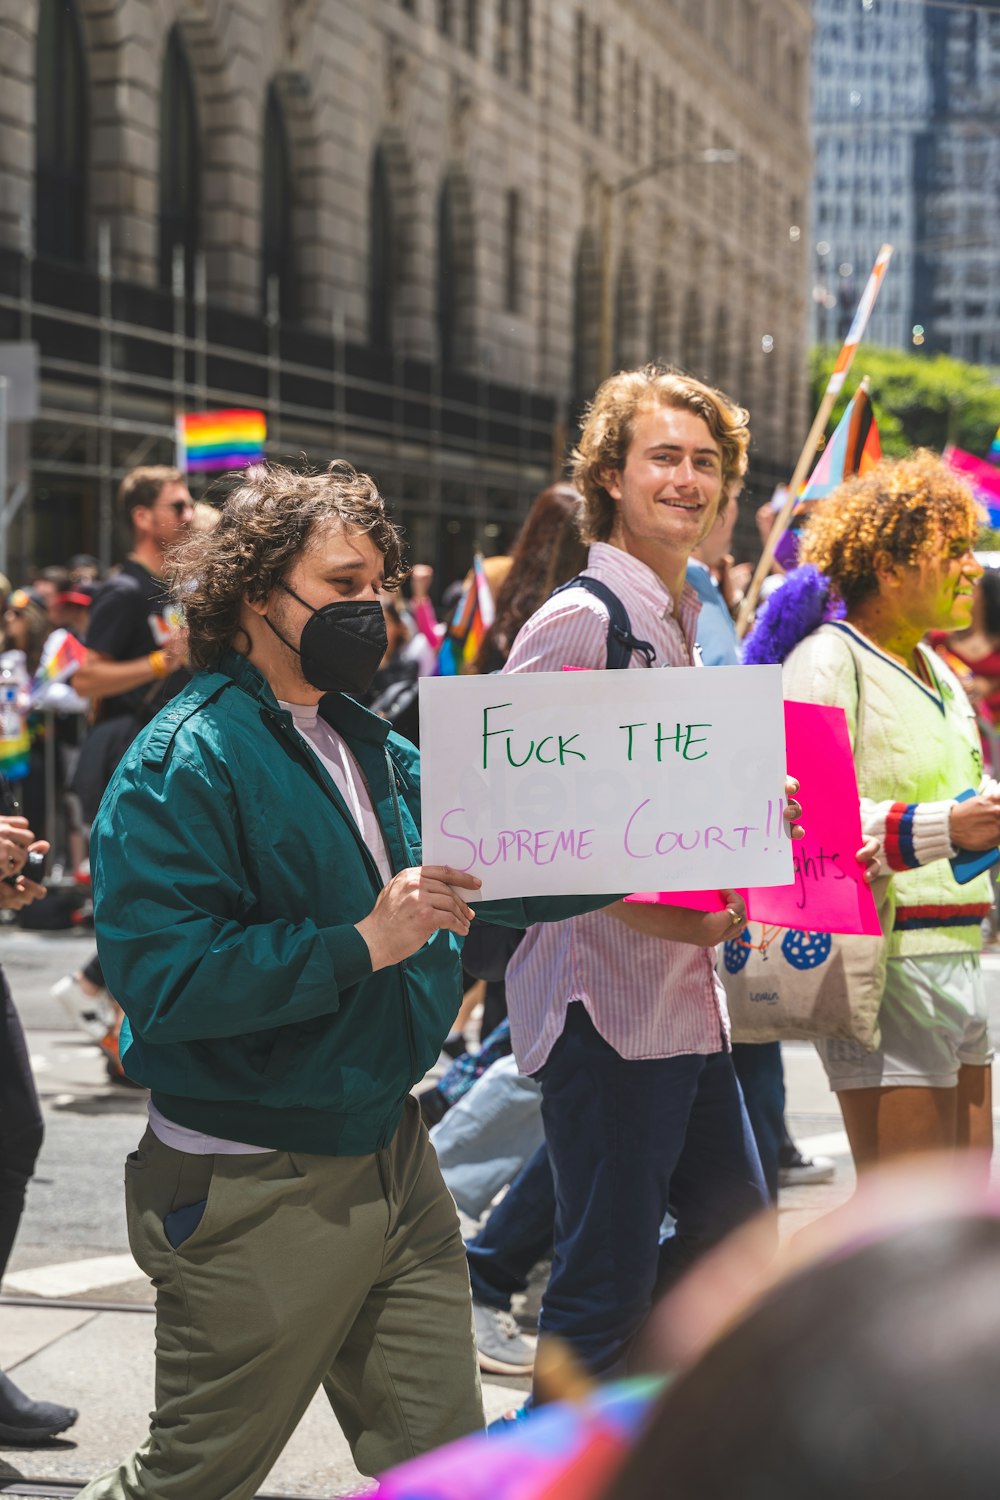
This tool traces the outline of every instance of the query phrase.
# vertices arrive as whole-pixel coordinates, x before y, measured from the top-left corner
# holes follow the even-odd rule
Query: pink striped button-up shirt
[[[507,997],[514,1053],[522,1073],[539,1070],[563,1030],[567,1005],[574,1000],[584,1003],[599,1034],[623,1057],[636,1059],[712,1053],[727,1048],[729,1031],[724,992],[715,972],[715,952],[640,934],[602,911],[560,922],[533,926],[515,952],[507,971]],[[682,593],[678,619],[669,590],[649,566],[607,543],[591,546],[586,573],[609,586],[626,607],[634,636],[652,644],[657,654],[652,668],[693,665],[695,633],[700,601],[689,584]],[[607,613],[596,597],[576,588],[546,602],[519,631],[504,672],[559,671],[565,666],[595,669],[606,667]],[[646,670],[641,655],[634,653],[629,667]]]

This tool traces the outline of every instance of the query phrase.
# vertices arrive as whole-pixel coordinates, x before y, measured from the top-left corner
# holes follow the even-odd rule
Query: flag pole
[[[859,344],[867,326],[893,251],[892,244],[883,244],[879,252],[847,335],[827,384],[821,403],[800,454],[788,487],[788,494],[766,540],[762,554],[739,610],[736,626],[738,635],[742,638],[747,632],[763,582],[771,567],[777,546],[788,525],[836,401],[844,385]]]

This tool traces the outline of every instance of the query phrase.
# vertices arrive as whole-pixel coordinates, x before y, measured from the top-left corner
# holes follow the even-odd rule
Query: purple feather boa
[[[834,595],[830,580],[812,565],[803,565],[788,573],[784,581],[769,597],[744,645],[743,660],[745,664],[781,664],[799,642],[825,622],[844,617],[844,604]]]

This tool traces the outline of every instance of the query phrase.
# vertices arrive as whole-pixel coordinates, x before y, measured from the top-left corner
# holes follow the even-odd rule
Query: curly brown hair
[[[810,509],[800,544],[800,562],[812,564],[829,578],[849,610],[879,590],[877,568],[886,565],[911,566],[922,559],[937,556],[960,541],[972,546],[982,522],[982,513],[968,484],[945,462],[930,450],[920,449],[905,459],[884,461],[862,476],[853,476]]]
[[[587,565],[587,548],[580,538],[579,523],[582,506],[581,495],[569,484],[565,482],[549,486],[536,497],[511,551],[511,567],[497,595],[495,619],[484,639],[476,660],[475,671],[485,674],[502,666],[508,656],[518,631],[558,584],[564,583]]]
[[[580,532],[587,543],[609,540],[615,526],[616,505],[602,482],[605,471],[622,469],[631,442],[636,418],[643,411],[662,406],[691,411],[703,420],[722,451],[722,478],[724,487],[746,474],[749,441],[748,412],[719,391],[671,367],[653,364],[614,374],[603,382],[586,410],[579,442],[573,453],[572,480],[584,497]]]
[[[169,556],[169,578],[184,610],[191,662],[198,667],[213,667],[239,636],[242,603],[266,599],[284,578],[317,529],[337,520],[348,531],[368,534],[385,559],[385,589],[395,590],[406,575],[400,536],[371,477],[343,461],[334,461],[324,470],[297,471],[275,464],[251,465],[229,493],[214,531],[190,534]]]

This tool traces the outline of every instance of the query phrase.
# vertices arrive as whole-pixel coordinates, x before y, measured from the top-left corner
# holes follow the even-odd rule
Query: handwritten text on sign
[[[789,701],[784,706],[789,771],[799,779],[805,838],[793,847],[794,880],[790,886],[742,889],[750,920],[807,931],[879,935],[881,931],[875,900],[855,857],[863,838],[854,760],[843,708]],[[643,894],[630,899],[648,903],[686,906],[709,911],[722,910],[723,903],[717,890],[687,893]]]
[[[700,887],[785,884],[792,878],[792,852],[782,823],[785,755],[780,669],[773,667],[613,671],[422,679],[420,685],[424,861],[472,871],[483,880],[483,897],[614,892],[646,888],[689,890]]]

